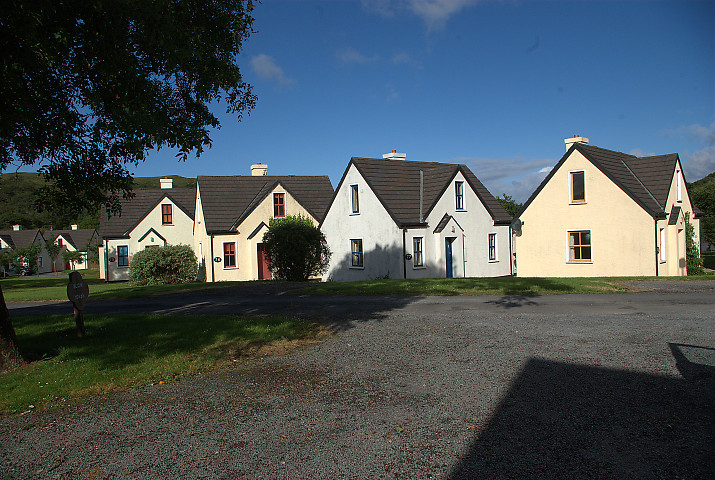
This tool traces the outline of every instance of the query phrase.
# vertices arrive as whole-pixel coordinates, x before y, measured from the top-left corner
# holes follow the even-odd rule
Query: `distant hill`
[[[699,187],[703,185],[715,182],[715,172],[714,172],[701,179],[691,183],[689,183],[689,187],[692,186]]]
[[[44,230],[52,228],[57,229],[69,228],[70,224],[78,224],[82,228],[99,228],[99,212],[85,212],[75,218],[62,218],[49,211],[38,212],[35,206],[36,202],[36,191],[43,186],[45,182],[43,177],[36,173],[19,172],[0,174],[0,230],[11,229],[12,225],[19,224],[26,229],[40,228]],[[174,188],[187,188],[196,186],[196,179],[173,175],[166,177],[134,177],[134,189],[160,188],[159,178],[172,178]]]

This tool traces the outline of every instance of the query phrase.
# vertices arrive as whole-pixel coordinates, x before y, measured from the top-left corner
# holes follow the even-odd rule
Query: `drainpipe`
[[[105,283],[109,282],[108,253],[108,242],[105,238],[104,243],[104,255],[105,259],[104,263],[105,275]]]
[[[509,227],[509,249],[510,253],[509,257],[510,271],[510,276],[514,276],[513,269],[513,233],[511,225]]]
[[[406,261],[405,257],[406,253],[406,233],[407,229],[403,227],[403,252],[402,256],[403,268],[403,279],[406,279],[406,270],[407,272],[406,265]]]
[[[210,247],[211,255],[210,262],[212,267],[211,270],[211,280],[213,284],[215,282],[214,271],[214,236],[215,235],[211,234],[211,249]]]

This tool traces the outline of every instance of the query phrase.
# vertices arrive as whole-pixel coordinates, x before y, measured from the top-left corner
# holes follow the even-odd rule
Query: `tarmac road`
[[[336,327],[336,336],[303,352],[240,363],[228,371],[202,375],[186,381],[96,397],[80,405],[0,419],[0,479],[86,479],[387,478],[391,479],[546,478],[665,478],[710,479],[715,468],[715,301],[712,283],[668,283],[670,288],[636,294],[460,297],[333,297],[228,289],[215,292],[88,304],[88,312],[215,313],[270,312],[314,316]],[[12,306],[12,315],[48,313],[68,309],[66,305]]]

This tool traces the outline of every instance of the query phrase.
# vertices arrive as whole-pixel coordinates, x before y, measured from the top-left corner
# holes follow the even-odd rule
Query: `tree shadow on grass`
[[[525,364],[484,429],[476,436],[468,450],[447,478],[454,480],[481,478],[710,478],[715,468],[713,420],[714,422],[713,383],[697,385],[687,379],[681,379],[532,358]],[[700,375],[699,367],[683,364],[684,371]]]

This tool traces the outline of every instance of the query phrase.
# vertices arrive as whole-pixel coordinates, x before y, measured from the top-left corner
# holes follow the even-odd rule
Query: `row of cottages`
[[[47,273],[55,271],[87,269],[91,268],[88,250],[99,243],[99,235],[96,229],[80,229],[78,225],[73,225],[67,230],[48,230],[43,233],[39,230],[23,230],[20,225],[14,225],[12,230],[0,230],[0,249],[14,249],[25,248],[35,244],[40,245],[40,253],[38,257],[37,273]],[[65,250],[82,252],[81,260],[74,262],[65,262],[62,255]],[[47,250],[47,243],[56,243],[61,247],[54,264]]]
[[[511,218],[499,203],[465,165],[427,162],[406,161],[406,155],[394,151],[381,158],[352,158],[340,181],[321,226],[332,254],[329,270],[323,280],[346,281],[382,278],[478,277],[504,276],[512,274],[510,222]]]
[[[703,214],[691,204],[681,163],[677,154],[645,157],[638,157],[589,145],[588,139],[578,136],[565,140],[567,151],[523,206],[514,221],[515,241],[518,263],[518,276],[529,277],[646,276],[686,276],[686,216],[694,227],[695,244],[699,246],[700,220]]]

